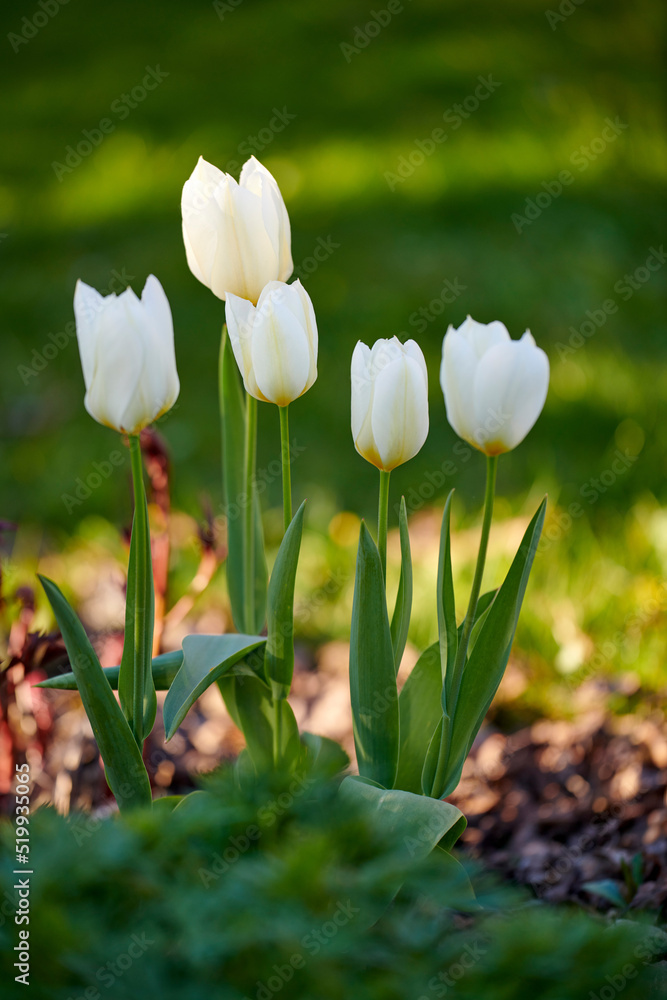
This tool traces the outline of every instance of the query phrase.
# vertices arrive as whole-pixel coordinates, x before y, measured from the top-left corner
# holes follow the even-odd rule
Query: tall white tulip
[[[409,340],[404,345],[395,337],[391,339],[380,339],[370,348],[361,342],[357,343],[353,353],[351,367],[352,390],[351,413],[352,434],[357,451],[368,461],[384,472],[388,472],[415,456],[424,444],[428,433],[428,383],[426,365],[422,351],[415,341]]]
[[[314,310],[310,298],[299,280],[289,285],[279,281],[271,281],[263,288],[256,307],[245,298],[229,293],[226,302],[226,320],[232,348],[247,392],[258,400],[272,402],[283,408],[307,391],[317,378],[318,334]]]
[[[498,320],[487,324],[478,323],[469,316],[457,330],[450,325],[444,338],[440,378],[449,422],[458,435],[488,456],[496,456],[514,448],[523,440],[535,423],[545,403],[549,380],[549,363],[545,352],[538,348],[530,332],[526,331],[520,340],[512,340],[504,324]]]
[[[98,422],[124,433],[134,435],[172,407],[178,396],[180,386],[176,367],[172,316],[168,300],[158,279],[152,275],[147,280],[140,300],[129,286],[121,295],[112,294],[105,297],[79,279],[76,286],[74,304],[77,336],[86,390],[84,404],[87,410]]]
[[[200,157],[192,174],[183,187],[182,204],[183,235],[188,265],[195,277],[212,290],[217,297],[224,300],[228,292],[256,303],[266,284],[274,280],[287,281],[293,270],[289,217],[277,183],[269,171],[252,156],[243,166],[238,184],[234,178]]]

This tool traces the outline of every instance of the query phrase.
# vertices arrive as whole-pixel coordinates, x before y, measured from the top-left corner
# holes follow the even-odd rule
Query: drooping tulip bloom
[[[256,303],[265,285],[274,280],[287,281],[293,270],[289,217],[277,183],[269,171],[252,156],[243,166],[238,184],[235,179],[200,157],[192,174],[183,187],[182,204],[183,235],[188,265],[195,277],[208,287],[223,301],[228,292]]]
[[[232,347],[247,392],[257,399],[274,403],[283,408],[310,388],[317,377],[318,334],[314,310],[310,298],[299,280],[289,285],[279,281],[271,281],[263,289],[256,307],[246,299],[230,293],[226,301],[226,320]]]
[[[86,390],[84,404],[87,410],[98,422],[124,433],[134,435],[172,407],[178,396],[180,386],[176,367],[172,316],[168,300],[158,279],[152,275],[147,280],[140,300],[129,286],[121,295],[111,294],[105,297],[79,279],[76,286],[74,304],[77,336]]]
[[[469,316],[458,329],[449,327],[444,338],[440,379],[444,396],[448,421],[459,436],[488,456],[496,456],[514,448],[523,440],[535,423],[544,405],[549,384],[549,363],[545,352],[538,348],[529,330],[518,340],[512,340],[504,324],[498,320],[487,324],[478,323]]]
[[[422,351],[415,341],[410,340],[403,344],[395,337],[391,339],[380,339],[370,348],[361,342],[357,343],[353,353],[351,367],[352,391],[351,416],[352,433],[356,449],[365,459],[387,473],[415,456],[424,444],[428,433],[428,385],[426,365]]]

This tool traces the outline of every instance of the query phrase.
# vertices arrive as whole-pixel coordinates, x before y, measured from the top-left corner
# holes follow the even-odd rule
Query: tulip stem
[[[378,514],[378,547],[382,569],[383,576],[386,584],[386,569],[387,535],[388,512],[390,471],[380,470],[380,480]]]
[[[254,634],[255,628],[255,526],[254,522],[255,512],[255,502],[254,483],[256,459],[257,419],[257,400],[252,396],[246,393],[245,450],[245,500],[244,563],[244,607],[246,630],[247,634]]]
[[[480,543],[469,602],[453,667],[451,691],[451,704],[448,698],[448,707],[449,719],[453,718],[467,655],[468,644],[474,623],[484,570],[493,511],[497,468],[497,456],[487,456],[487,467],[484,511]],[[452,725],[444,725],[443,730],[439,757],[433,784],[431,795],[437,798],[441,797],[450,754]]]
[[[287,531],[292,519],[291,477],[290,458],[289,426],[288,419],[288,405],[283,406],[279,406],[280,422],[281,444],[282,476],[283,498],[284,531]]]
[[[153,602],[152,569],[149,527],[140,436],[136,434],[129,437],[134,498],[134,512],[130,563],[128,571],[128,601],[133,600],[134,605],[126,610],[126,633],[131,629],[132,635],[125,634],[125,640],[132,651],[131,669],[132,673],[132,700],[131,727],[139,747],[143,746],[145,705],[147,682],[147,671],[151,671],[153,631]]]
[[[454,664],[451,690],[452,694],[452,712],[456,703],[462,675],[466,660],[469,641],[474,623],[484,570],[493,511],[497,468],[497,456],[487,456],[487,469],[484,512],[479,550],[468,607]]]

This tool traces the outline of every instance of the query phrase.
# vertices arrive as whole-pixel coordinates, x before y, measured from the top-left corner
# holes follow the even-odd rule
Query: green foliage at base
[[[30,919],[31,983],[28,991],[13,980],[15,929],[7,905],[0,920],[0,972],[5,1000],[23,996],[64,1000],[69,997],[158,998],[162,1000],[264,1000],[276,996],[295,1000],[431,1000],[445,996],[500,1000],[583,1000],[624,976],[623,1000],[650,997],[655,974],[648,961],[657,957],[650,927],[623,922],[612,927],[584,913],[546,908],[473,874],[479,908],[462,917],[452,911],[471,909],[469,891],[458,873],[444,865],[437,852],[406,870],[404,845],[382,841],[369,816],[351,802],[344,802],[330,778],[312,772],[293,779],[248,778],[230,769],[207,781],[205,791],[185,800],[171,812],[140,810],[123,817],[59,816],[47,807],[34,812],[31,823],[32,886]],[[7,823],[1,833],[0,890],[4,899],[12,900],[13,831]],[[376,924],[369,919],[398,877],[404,887]]]

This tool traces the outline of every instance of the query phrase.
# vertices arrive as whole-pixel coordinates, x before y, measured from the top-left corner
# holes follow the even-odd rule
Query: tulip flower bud
[[[469,316],[457,330],[450,325],[444,338],[440,378],[449,422],[458,435],[488,456],[496,456],[514,448],[523,440],[537,420],[546,399],[549,380],[549,363],[545,352],[538,347],[528,330],[519,341],[513,341],[503,323],[497,321],[487,324],[478,323]]]
[[[404,345],[395,337],[376,341],[372,349],[359,341],[355,347],[351,365],[352,392],[351,415],[352,433],[356,449],[366,460],[387,473],[415,456],[424,444],[428,433],[428,383],[426,365],[422,351],[415,341],[409,340]]]
[[[212,290],[217,297],[224,300],[228,292],[256,303],[265,285],[274,280],[287,281],[293,270],[289,217],[277,183],[269,171],[252,156],[243,166],[239,182],[200,157],[192,174],[183,187],[182,204],[183,235],[188,265],[195,277]]]
[[[262,291],[256,307],[246,299],[228,292],[226,303],[226,320],[233,352],[243,379],[246,391],[257,399],[285,406],[303,394],[314,382],[317,376],[318,335],[314,310],[310,298],[299,280],[290,285],[277,281],[270,281]]]
[[[147,278],[140,301],[129,286],[121,295],[112,294],[105,297],[79,279],[76,286],[74,304],[77,336],[86,389],[84,404],[87,410],[98,422],[127,434],[136,434],[173,406],[180,389],[175,359],[173,325],[169,303],[159,280],[152,275]]]

